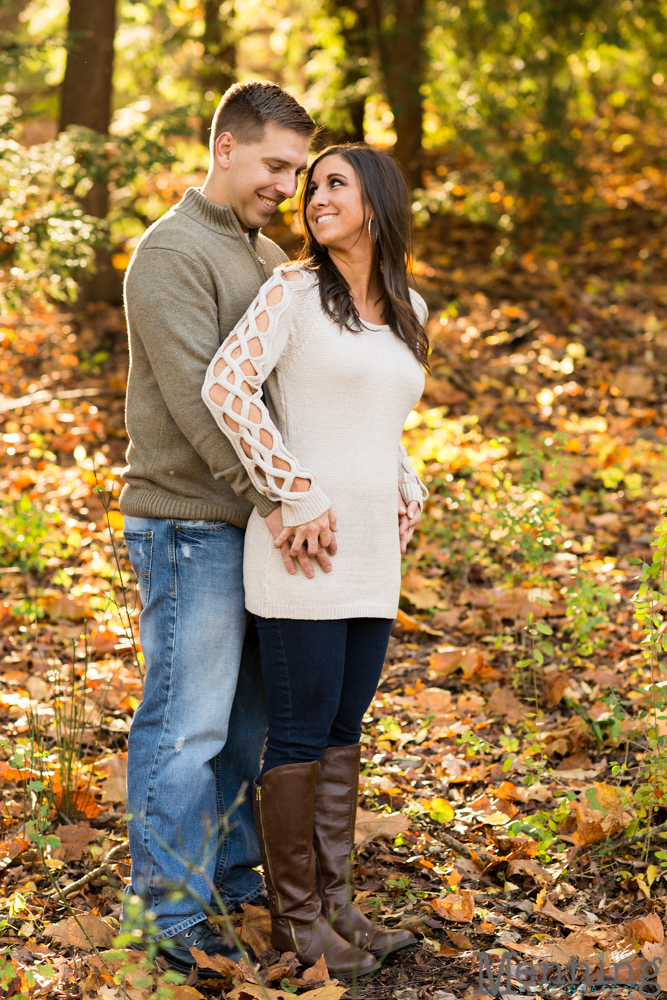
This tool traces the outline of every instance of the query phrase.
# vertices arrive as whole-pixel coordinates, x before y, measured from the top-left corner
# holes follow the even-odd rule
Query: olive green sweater
[[[288,259],[277,245],[253,230],[248,241],[230,205],[216,205],[195,188],[189,188],[180,202],[146,231],[134,254],[125,279],[125,298],[129,332],[130,361],[125,418],[130,439],[119,507],[125,515],[139,517],[225,520],[243,528],[254,505],[264,517],[277,505],[257,491],[228,439],[220,431],[200,395],[210,361],[277,265]]]

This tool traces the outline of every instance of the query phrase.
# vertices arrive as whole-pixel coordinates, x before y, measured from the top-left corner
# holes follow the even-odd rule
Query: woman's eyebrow
[[[334,178],[339,178],[347,180],[347,176],[343,174],[338,172],[334,172],[327,175],[327,179],[330,180]]]

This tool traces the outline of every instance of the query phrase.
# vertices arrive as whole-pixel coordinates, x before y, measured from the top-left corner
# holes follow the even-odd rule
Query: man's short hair
[[[230,87],[223,96],[213,119],[211,131],[211,146],[213,150],[218,137],[225,132],[231,133],[237,142],[243,144],[258,142],[263,139],[266,125],[272,124],[279,128],[289,129],[310,139],[318,127],[302,106],[291,95],[276,84],[269,81],[254,81],[245,83],[237,83]]]

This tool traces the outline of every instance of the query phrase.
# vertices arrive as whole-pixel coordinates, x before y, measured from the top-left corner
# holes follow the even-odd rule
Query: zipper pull
[[[266,265],[268,263],[258,255],[258,260],[264,265]]]

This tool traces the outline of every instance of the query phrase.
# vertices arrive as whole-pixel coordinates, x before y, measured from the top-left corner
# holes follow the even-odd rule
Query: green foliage
[[[432,9],[432,26],[428,36],[431,78],[425,87],[432,125],[426,141],[432,149],[449,143],[461,153],[476,160],[487,183],[506,195],[489,200],[482,186],[454,193],[460,176],[453,171],[440,189],[435,184],[419,199],[432,210],[452,208],[458,197],[470,217],[492,222],[508,232],[529,219],[551,232],[577,229],[593,198],[588,163],[582,153],[582,127],[593,118],[603,139],[618,145],[622,134],[631,148],[634,142],[632,116],[643,117],[647,109],[663,118],[667,109],[662,88],[660,51],[667,27],[664,9],[649,0],[596,0],[561,3],[545,0],[457,0],[456,4],[440,1]],[[626,129],[610,124],[621,107],[626,114]]]
[[[57,512],[48,515],[33,504],[26,495],[19,500],[12,503],[0,504],[2,515],[0,522],[0,566],[17,566],[24,571],[40,571],[46,566],[49,559],[67,555],[66,536],[61,527],[61,519]]]
[[[188,108],[147,119],[140,115],[141,127],[130,128],[126,133],[107,137],[80,126],[73,126],[55,140],[25,148],[14,138],[19,120],[12,104],[3,99],[4,135],[0,135],[0,305],[7,309],[23,309],[30,297],[60,301],[74,300],[78,294],[80,276],[95,269],[95,247],[113,250],[112,227],[121,218],[135,218],[140,224],[140,232],[154,220],[141,210],[142,185],[151,174],[178,160],[167,137],[192,134],[187,121]],[[98,219],[84,213],[83,201],[93,186],[100,183],[107,185],[114,208],[107,219]]]

